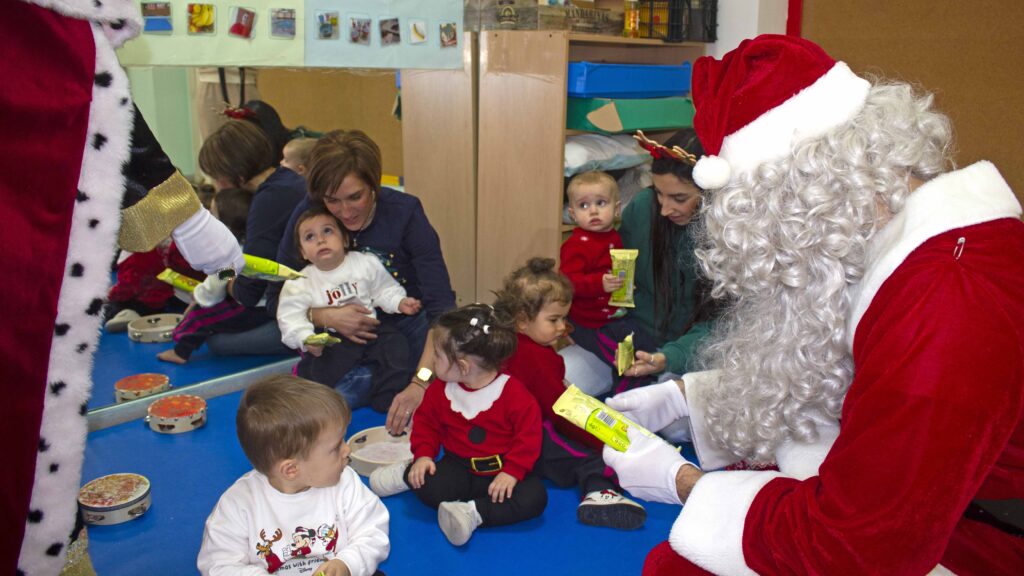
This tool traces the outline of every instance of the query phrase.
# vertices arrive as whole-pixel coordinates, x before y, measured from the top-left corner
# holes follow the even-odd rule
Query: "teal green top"
[[[698,273],[698,264],[694,254],[694,241],[688,227],[676,227],[676,256],[675,271],[684,270],[685,280],[681,288],[678,273],[671,274],[672,291],[674,302],[673,313],[664,334],[658,334],[658,324],[655,320],[655,292],[653,276],[650,212],[656,194],[649,188],[640,192],[632,199],[623,212],[621,225],[619,230],[624,248],[634,248],[639,250],[635,274],[635,287],[634,296],[636,307],[629,310],[629,316],[642,325],[662,347],[658,350],[666,355],[668,372],[683,374],[693,369],[692,363],[699,343],[710,331],[710,322],[695,323],[686,334],[681,333],[689,322],[695,307],[695,280]]]

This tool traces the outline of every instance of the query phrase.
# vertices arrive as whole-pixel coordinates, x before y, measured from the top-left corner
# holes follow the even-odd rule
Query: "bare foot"
[[[157,354],[157,358],[162,361],[172,363],[179,364],[183,364],[187,363],[187,359],[180,357],[172,348]]]

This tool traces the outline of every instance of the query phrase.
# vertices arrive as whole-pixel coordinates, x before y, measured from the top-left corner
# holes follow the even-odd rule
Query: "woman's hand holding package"
[[[346,338],[358,344],[365,344],[370,340],[374,340],[377,336],[375,331],[380,321],[369,315],[371,311],[362,305],[356,304],[349,304],[341,307],[333,307],[314,309],[314,325],[327,327]]]
[[[685,465],[697,467],[688,461],[672,446],[659,437],[647,435],[630,426],[626,431],[630,441],[629,448],[624,452],[619,452],[609,446],[603,447],[603,457],[606,464],[616,471],[620,485],[634,496],[650,501],[672,504],[682,504],[676,480],[680,468]]]
[[[657,352],[652,354],[644,351],[636,351],[634,362],[624,373],[625,376],[634,377],[642,377],[664,372],[667,366],[667,358],[663,353]]]
[[[230,269],[237,273],[244,268],[245,262],[241,249],[235,237],[225,225],[210,214],[205,208],[201,208],[172,231],[172,238],[184,258],[192,267],[209,275],[214,275],[221,270]]]
[[[679,380],[670,380],[660,383],[631,390],[607,399],[606,403],[610,407],[620,412],[629,419],[654,432],[662,430],[670,424],[679,419],[690,415],[682,390],[683,380]]]

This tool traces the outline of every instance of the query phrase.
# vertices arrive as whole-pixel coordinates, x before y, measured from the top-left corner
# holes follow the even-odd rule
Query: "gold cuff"
[[[123,210],[119,241],[121,248],[133,252],[148,252],[169,236],[175,228],[198,211],[202,206],[193,187],[179,172],[175,172],[172,176],[151,190],[144,198],[134,205]]]
[[[411,383],[415,384],[422,388],[425,392],[427,390],[428,386],[429,385],[416,377],[412,377]]]

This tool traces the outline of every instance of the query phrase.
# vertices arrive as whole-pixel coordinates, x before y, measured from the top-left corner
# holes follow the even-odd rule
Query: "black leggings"
[[[483,521],[483,526],[498,526],[512,524],[536,517],[543,513],[547,503],[546,489],[540,478],[534,473],[530,473],[514,487],[512,497],[506,498],[504,502],[492,502],[487,490],[495,476],[480,476],[472,473],[467,460],[446,454],[436,464],[436,471],[434,475],[426,474],[423,487],[412,490],[422,502],[435,509],[443,502],[452,501],[473,501]],[[404,475],[407,483],[409,465]]]

